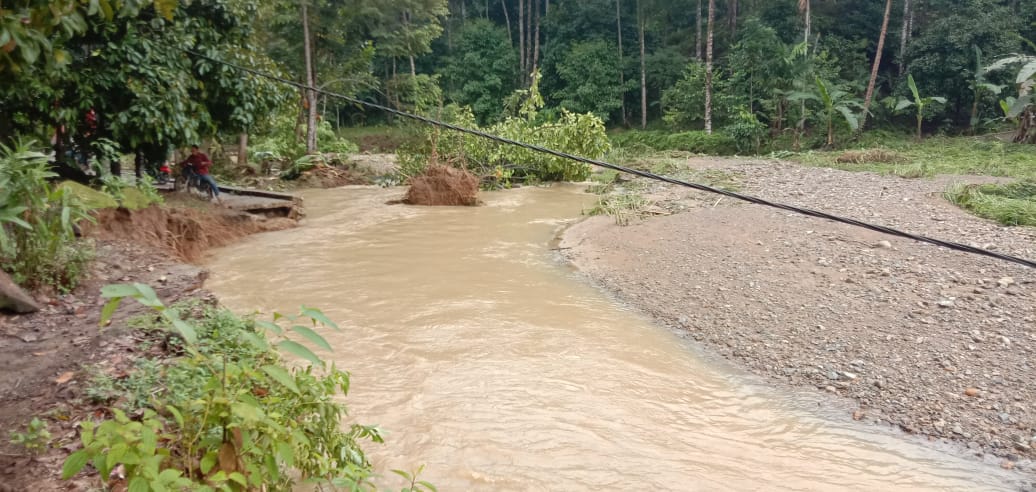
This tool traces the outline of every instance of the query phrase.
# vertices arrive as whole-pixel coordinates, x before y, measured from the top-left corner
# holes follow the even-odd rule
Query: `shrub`
[[[702,131],[691,131],[676,133],[671,133],[660,131],[628,131],[610,136],[615,147],[644,151],[653,151],[675,150],[714,155],[730,155],[737,152],[737,145],[733,138],[721,132],[716,132],[710,135]]]
[[[484,138],[455,132],[435,129],[428,131],[420,144],[400,149],[400,173],[406,179],[420,174],[431,160],[468,169],[483,177],[490,176],[499,178],[509,172],[513,178],[532,182],[563,181],[583,181],[589,177],[591,169],[590,165],[546,154],[522,147],[495,143]],[[591,114],[577,114],[562,110],[557,121],[539,123],[538,114],[544,103],[538,91],[538,74],[529,90],[518,90],[508,100],[514,114],[486,129],[487,133],[592,159],[599,159],[611,148],[601,119]],[[443,120],[472,129],[479,129],[470,108],[447,106],[442,113]],[[509,183],[496,183],[505,187]]]
[[[109,384],[91,393],[105,399],[107,393],[122,394],[123,408],[112,408],[112,418],[82,424],[82,448],[67,458],[61,475],[70,479],[91,462],[105,482],[114,468],[121,465],[130,490],[252,490],[289,491],[298,480],[359,491],[371,475],[370,465],[357,441],[364,439],[382,442],[378,429],[355,424],[343,430],[341,423],[347,408],[336,398],[349,390],[349,374],[320,359],[308,346],[330,350],[328,342],[315,331],[318,325],[337,330],[337,326],[316,309],[303,308],[298,316],[274,315],[274,322],[245,320],[223,310],[206,309],[199,318],[188,321],[180,317],[181,309],[166,307],[146,284],[105,286],[101,295],[110,299],[102,313],[102,322],[109,320],[122,298],[132,298],[156,311],[154,328],[170,332],[167,340],[184,355],[165,364],[138,361],[136,371],[124,382]],[[310,363],[305,368],[286,363],[278,352],[285,352]]]
[[[30,150],[32,142],[20,142],[13,147],[0,145],[0,268],[10,273],[15,282],[28,288],[51,287],[66,292],[77,285],[92,254],[92,249],[76,237],[75,226],[79,220],[93,220],[86,207],[67,187],[51,186],[48,180],[57,176],[48,167],[46,155]]]

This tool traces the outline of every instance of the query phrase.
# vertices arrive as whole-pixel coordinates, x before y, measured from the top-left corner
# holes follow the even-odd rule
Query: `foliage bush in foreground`
[[[199,319],[185,322],[179,309],[164,306],[150,287],[141,284],[108,285],[101,294],[110,300],[102,312],[102,323],[108,321],[122,299],[131,298],[155,311],[156,326],[171,332],[168,340],[184,354],[162,367],[153,364],[149,374],[135,376],[151,386],[121,408],[111,408],[112,417],[99,423],[86,422],[80,431],[83,448],[69,456],[62,469],[64,479],[78,474],[89,462],[106,483],[113,469],[121,466],[130,491],[192,491],[291,490],[296,482],[315,483],[354,490],[370,489],[371,468],[358,440],[383,441],[377,428],[355,424],[345,430],[340,426],[347,408],[335,398],[349,391],[349,374],[320,359],[307,345],[331,350],[329,343],[313,329],[320,325],[338,330],[337,326],[317,309],[303,308],[298,316],[275,315],[272,322],[243,320],[225,311],[210,309]],[[308,361],[307,367],[294,367],[281,359],[278,350]]]
[[[91,247],[76,237],[74,225],[81,220],[93,220],[84,204],[65,187],[51,186],[48,180],[57,176],[50,171],[46,156],[31,150],[32,142],[22,141],[11,147],[0,144],[0,268],[11,274],[16,283],[29,288],[50,286],[62,291],[70,290],[77,285],[92,255]]]

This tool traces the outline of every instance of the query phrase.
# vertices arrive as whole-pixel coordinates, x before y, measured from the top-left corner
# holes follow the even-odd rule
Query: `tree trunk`
[[[510,45],[513,49],[514,44],[510,18],[506,2],[505,0],[501,0],[501,5],[503,9],[504,16],[508,34],[508,38]]]
[[[905,73],[906,63],[905,56],[907,45],[909,41],[910,33],[911,0],[904,0],[904,6],[902,24],[900,49],[899,54],[898,73],[901,77]]]
[[[738,0],[729,0],[729,22],[731,34],[731,40],[736,39],[737,26],[738,8]]]
[[[702,47],[702,0],[698,0],[696,15],[696,32],[695,57],[699,62],[703,60]]]
[[[624,74],[623,51],[622,34],[621,11],[621,0],[616,0],[616,16],[618,43],[618,54],[619,76],[621,96],[621,120],[624,127],[628,126],[627,111],[626,112],[625,97],[626,93],[625,88]]]
[[[242,132],[239,136],[238,154],[237,161],[238,166],[242,167],[247,166],[248,162],[248,132]]]
[[[532,57],[532,71],[535,71],[538,67],[540,47],[540,0],[534,0],[534,9],[535,13],[534,22],[534,45]]]
[[[532,8],[533,0],[525,0],[526,13],[525,14],[525,36],[526,34],[525,47],[526,51],[525,56],[525,63],[526,71],[529,72],[527,80],[531,83],[531,73],[533,68],[532,63],[532,55],[533,47],[532,34],[533,10]]]
[[[875,56],[864,100],[864,106],[857,132],[862,132],[866,123],[869,109],[873,96],[877,77],[879,69],[891,11],[892,0],[886,0],[886,4],[882,26],[880,33]]]
[[[409,60],[412,78],[416,78],[416,71],[415,58],[413,54],[411,54],[413,53],[409,54]]]
[[[922,130],[923,114],[923,110],[919,108],[917,119],[917,135],[916,137],[919,142],[922,140]]]
[[[708,5],[708,14],[706,42],[706,76],[705,99],[705,130],[707,134],[712,134],[712,101],[713,79],[713,38],[715,11],[715,0],[709,0]]]
[[[525,8],[524,4],[525,0],[518,0],[518,17],[519,39],[519,51],[520,83],[523,87],[528,75],[527,68],[525,64],[525,51],[526,53],[525,36],[524,15]]]
[[[306,147],[307,153],[312,154],[317,151],[317,137],[316,133],[317,119],[317,115],[316,92],[312,89],[315,85],[315,73],[312,60],[312,52],[311,41],[306,0],[301,1],[301,11],[304,41],[303,40],[306,77],[306,83],[308,88],[306,92],[306,97],[308,109]]]
[[[143,172],[145,165],[145,161],[146,157],[142,149],[137,148],[135,152],[134,165],[134,174],[137,181],[139,183],[143,176]]]
[[[802,10],[804,17],[804,42],[808,44],[811,34],[811,0],[799,0],[799,6],[801,12]]]
[[[641,129],[646,128],[647,122],[647,102],[646,79],[645,51],[645,26],[646,20],[639,0],[637,1],[638,32],[640,53],[640,78],[641,100]]]

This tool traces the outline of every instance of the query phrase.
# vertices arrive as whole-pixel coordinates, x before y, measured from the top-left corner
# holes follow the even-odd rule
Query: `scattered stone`
[[[1015,281],[1013,277],[1003,277],[997,281],[997,283],[1000,287],[1005,288],[1015,284]]]
[[[964,394],[969,397],[975,397],[979,395],[980,394],[980,390],[976,388],[972,387],[967,387],[964,393]]]
[[[876,243],[876,247],[878,248],[887,249],[891,249],[892,247],[891,243],[889,241],[885,240],[881,240]]]
[[[954,300],[950,299],[944,299],[939,301],[938,301],[937,305],[944,308],[951,308],[955,306],[955,304]]]
[[[854,411],[852,415],[853,420],[858,421],[862,420],[865,416],[866,415],[864,411],[861,409],[857,409],[859,410]]]
[[[835,371],[829,371],[826,376],[828,380],[838,380],[839,378],[839,374]]]

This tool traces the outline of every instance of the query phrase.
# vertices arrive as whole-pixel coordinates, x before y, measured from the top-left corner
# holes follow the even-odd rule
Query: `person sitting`
[[[184,162],[184,174],[189,180],[192,174],[197,176],[200,181],[211,187],[214,199],[221,202],[218,185],[209,172],[212,163],[208,156],[200,150],[198,145],[191,145],[191,154]]]

